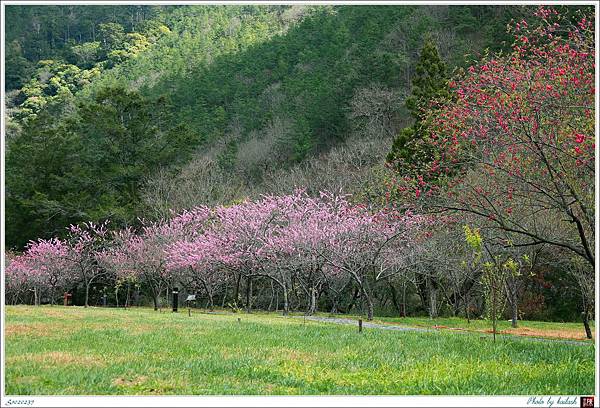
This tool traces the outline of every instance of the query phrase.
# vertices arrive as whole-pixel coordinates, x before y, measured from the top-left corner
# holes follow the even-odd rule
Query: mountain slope
[[[109,25],[95,66],[81,60],[60,62],[64,50],[57,54],[56,70],[45,76],[43,71],[16,94],[34,91],[26,101],[42,102],[25,120],[23,97],[15,96],[11,113],[15,131],[7,150],[7,244],[18,247],[34,237],[58,234],[68,223],[109,218],[118,224],[134,223],[137,216],[165,216],[170,208],[177,209],[203,203],[226,202],[258,194],[292,189],[294,185],[318,188],[341,188],[360,197],[376,197],[381,178],[381,166],[392,137],[407,123],[402,97],[408,92],[415,59],[426,34],[432,35],[450,66],[465,65],[465,54],[481,51],[487,44],[500,43],[497,27],[522,10],[518,7],[314,6],[183,6],[158,8],[140,32],[123,33]]]

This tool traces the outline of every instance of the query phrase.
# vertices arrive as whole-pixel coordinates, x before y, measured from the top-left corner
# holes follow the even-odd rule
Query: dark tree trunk
[[[402,317],[406,318],[406,283],[407,282],[403,281],[402,292]]]
[[[430,318],[434,319],[437,318],[438,314],[437,307],[437,300],[438,288],[433,285],[432,284],[429,288],[429,301],[430,303],[429,308],[430,314]]]
[[[374,307],[373,302],[370,296],[365,294],[365,301],[367,309],[367,320],[372,321],[374,316]]]
[[[464,304],[465,302],[464,308],[465,306],[465,313],[467,320],[468,324],[470,324],[470,315],[469,311],[470,305],[470,297],[468,293],[465,295]]]
[[[316,311],[317,293],[317,289],[313,287],[311,288],[310,289],[310,301],[309,308],[307,314],[309,315],[313,315]]]
[[[234,301],[235,307],[238,307],[239,303],[239,296],[241,281],[242,276],[241,273],[238,273],[236,279],[236,283],[234,293]]]
[[[267,308],[269,312],[272,310],[273,303],[275,298],[275,290],[274,285],[272,279],[270,283],[271,289],[271,295],[269,304],[268,308]]]
[[[289,304],[288,293],[287,288],[285,284],[282,285],[283,297],[283,315],[287,316],[289,312]]]
[[[158,294],[154,289],[152,295],[154,307],[154,311],[157,311],[159,307],[158,296]]]
[[[517,328],[518,312],[518,306],[516,301],[513,301],[511,304],[512,316],[512,320],[511,324],[512,328]]]
[[[246,313],[250,313],[251,308],[252,288],[252,278],[247,276],[246,281]]]
[[[371,321],[372,319],[373,321],[374,313],[374,306],[372,298],[372,296],[368,283],[365,281],[362,286],[362,293],[367,310],[367,320]]]
[[[89,305],[88,306],[89,298],[89,289],[91,282],[91,281],[86,284],[85,297],[85,301],[84,306],[86,309]]]
[[[398,312],[399,315],[403,314],[400,306],[398,302],[397,295],[397,291],[394,285],[390,282],[388,282],[390,289],[392,304],[393,302],[394,306]]]
[[[587,308],[587,306],[582,314],[582,315],[584,327],[586,333],[586,337],[589,339],[592,339],[592,333],[589,322],[589,312]]]
[[[330,313],[332,314],[336,314],[338,311],[338,305],[337,298],[334,298],[332,302],[332,305]]]
[[[496,339],[497,322],[496,309],[496,291],[495,280],[492,285],[492,313],[493,333],[493,340],[495,343]]]
[[[202,283],[207,294],[208,300],[207,304],[207,308],[211,311],[215,310],[214,309],[213,296],[212,292],[209,287],[206,281],[205,280],[201,280],[201,284]]]
[[[360,293],[359,288],[356,288],[356,286],[351,300],[346,309],[346,313],[350,313],[351,309],[353,308],[358,297]]]
[[[420,276],[419,275],[416,279],[415,285],[420,299],[423,310],[428,312],[429,308],[428,289],[427,280]]]
[[[221,308],[224,308],[226,303],[227,296],[229,288],[229,281],[227,281],[225,288],[224,293],[221,304]]]

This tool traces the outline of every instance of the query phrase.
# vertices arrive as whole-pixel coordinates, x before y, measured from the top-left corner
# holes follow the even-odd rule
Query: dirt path
[[[431,329],[402,326],[387,324],[381,324],[363,321],[363,328],[372,328],[386,330],[421,332],[434,332],[442,330],[447,330],[462,334],[469,334],[474,335],[478,334],[481,336],[492,337],[492,334],[482,333],[474,333],[465,331],[448,329]],[[584,346],[594,346],[595,343],[572,340],[549,339],[545,338],[517,336],[513,335],[497,334],[497,338],[504,339],[509,339],[519,341],[532,341],[569,344]],[[328,323],[358,326],[357,320],[345,318],[335,318],[315,316],[292,316],[296,318],[304,318],[308,320]]]

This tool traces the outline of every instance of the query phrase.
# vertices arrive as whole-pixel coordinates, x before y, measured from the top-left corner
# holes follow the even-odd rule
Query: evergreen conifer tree
[[[448,79],[445,62],[440,57],[436,44],[429,35],[425,40],[419,59],[415,68],[415,75],[412,81],[412,89],[411,94],[406,100],[406,106],[415,120],[413,125],[403,129],[394,141],[392,148],[387,157],[387,162],[395,166],[397,172],[404,173],[407,165],[414,166],[427,159],[427,152],[418,150],[413,147],[415,141],[423,139],[427,132],[426,113],[430,109],[432,101],[449,97]]]

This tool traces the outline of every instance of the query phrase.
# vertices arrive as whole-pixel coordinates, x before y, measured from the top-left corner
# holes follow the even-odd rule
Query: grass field
[[[512,328],[510,321],[502,320],[498,322],[498,332],[502,334],[508,334],[520,336],[535,337],[540,337],[552,339],[561,339],[580,340],[592,342],[592,340],[587,340],[582,322],[575,323],[571,322],[564,323],[560,322],[522,321],[518,321],[518,328]],[[379,323],[388,323],[398,325],[405,325],[411,327],[421,327],[447,329],[453,329],[476,332],[491,333],[491,321],[481,320],[471,320],[469,324],[465,318],[454,317],[430,319],[427,317],[415,317],[397,318],[383,317],[374,319]],[[592,321],[591,326],[594,335],[595,328]]]
[[[594,346],[538,341],[506,336],[494,344],[488,336],[440,331],[428,333],[404,332],[370,329],[358,334],[356,327],[315,322],[264,314],[194,314],[190,318],[185,310],[178,314],[154,312],[150,309],[104,309],[100,308],[7,306],[5,318],[5,382],[7,395],[171,394],[190,395],[213,394],[407,394],[411,395],[428,394],[594,394]]]

